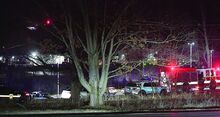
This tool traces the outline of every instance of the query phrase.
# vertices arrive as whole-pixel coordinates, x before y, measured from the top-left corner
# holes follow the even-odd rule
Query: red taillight
[[[27,92],[25,92],[25,96],[29,96],[30,94]]]

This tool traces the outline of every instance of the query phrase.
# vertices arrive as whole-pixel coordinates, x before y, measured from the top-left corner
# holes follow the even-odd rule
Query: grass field
[[[98,109],[102,109],[116,111],[135,111],[156,110],[162,110],[183,109],[194,109],[215,108],[220,108],[220,95],[216,94],[197,94],[185,93],[179,94],[173,93],[175,94],[164,95],[166,96],[156,95],[141,96],[137,95],[130,95],[112,96],[105,99],[105,103],[103,106],[96,108]],[[19,103],[16,101],[11,100],[5,101],[1,101],[0,107],[0,111],[29,110],[61,110],[82,109],[92,109],[88,106],[89,102],[88,100],[83,100],[79,102],[72,102],[71,100],[67,99],[48,99],[44,100],[34,100],[24,103]]]

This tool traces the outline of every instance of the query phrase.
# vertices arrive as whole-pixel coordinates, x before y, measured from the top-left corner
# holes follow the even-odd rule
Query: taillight
[[[28,92],[24,92],[25,96],[29,96],[30,94]]]
[[[195,90],[199,90],[199,86],[197,86],[196,85]]]

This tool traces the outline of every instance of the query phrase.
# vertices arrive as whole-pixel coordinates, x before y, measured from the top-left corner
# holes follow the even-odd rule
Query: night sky
[[[47,10],[50,6],[50,2],[52,5],[54,0],[5,0],[1,2],[0,13],[1,11],[1,39],[0,46],[5,48],[13,46],[17,44],[22,44],[30,42],[37,42],[41,37],[41,39],[45,37],[41,35],[42,32],[35,31],[35,32],[31,31],[26,28],[29,24],[30,21],[35,21],[39,22],[43,20],[48,14]],[[210,41],[212,49],[217,49],[218,43],[220,39],[220,0],[213,1],[215,0],[209,0],[205,1],[199,0],[135,0],[135,5],[133,6],[135,10],[137,10],[136,14],[142,15],[146,15],[147,18],[150,19],[149,17],[153,15],[157,15],[165,11],[168,13],[176,13],[181,15],[186,13],[192,21],[197,23],[198,25],[201,24],[201,18],[200,7],[202,4],[205,12],[206,10],[206,15],[208,30],[208,34]]]

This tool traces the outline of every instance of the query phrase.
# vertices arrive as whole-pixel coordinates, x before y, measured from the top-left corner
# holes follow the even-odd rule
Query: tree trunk
[[[97,88],[92,88],[91,92],[90,93],[90,106],[93,107],[98,107],[99,106],[98,93]]]
[[[89,83],[91,87],[90,96],[90,106],[93,107],[98,107],[99,105],[99,97],[98,99],[99,92],[98,88],[99,80],[99,73],[98,62],[98,58],[96,54],[92,54],[94,55],[89,56],[88,60],[89,58]]]
[[[99,94],[98,97],[99,105],[103,105],[104,103],[103,98],[103,94]]]
[[[90,94],[90,106],[93,107],[98,107],[102,105],[103,105],[103,94],[101,94],[101,90],[99,90],[96,88],[97,89],[92,89],[92,92]]]
[[[82,88],[82,87],[77,77],[76,80],[74,80],[71,84],[71,101],[75,106],[79,107],[80,105],[80,92]]]

